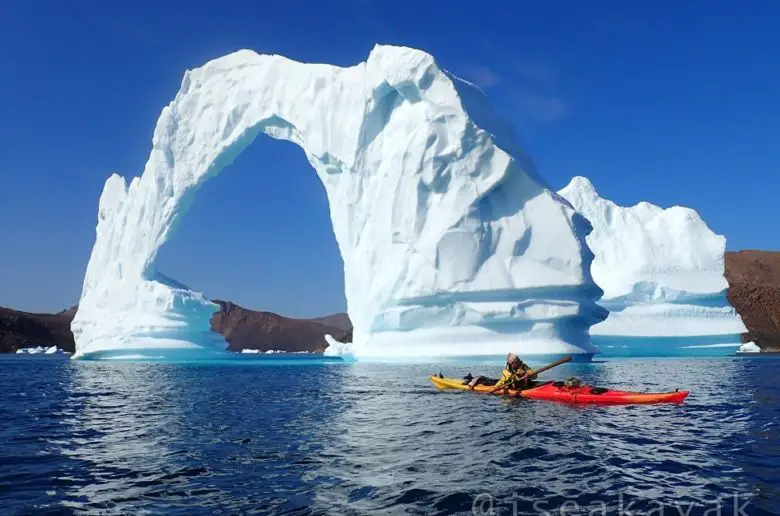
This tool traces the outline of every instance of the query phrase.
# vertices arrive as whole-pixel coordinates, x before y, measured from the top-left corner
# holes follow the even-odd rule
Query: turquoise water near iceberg
[[[616,336],[597,336],[592,337],[593,344],[600,350],[603,357],[717,357],[734,356],[741,344],[735,340],[739,338],[732,335],[692,337],[681,338],[675,337],[638,337]]]

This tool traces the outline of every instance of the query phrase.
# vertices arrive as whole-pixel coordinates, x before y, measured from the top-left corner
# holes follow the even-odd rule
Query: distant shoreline
[[[270,312],[250,310],[231,302],[213,300],[220,308],[211,321],[212,329],[225,337],[229,344],[228,351],[240,353],[244,349],[263,351],[276,350],[289,353],[323,353],[327,346],[324,336],[328,334],[341,341],[351,341],[351,323],[346,313],[339,313],[312,319],[299,319],[286,317]],[[66,352],[75,352],[75,341],[69,327],[78,307],[74,306],[67,310],[53,314],[31,313],[0,307],[0,353],[16,353],[17,349],[56,346]]]
[[[330,334],[338,341],[352,341],[352,326],[347,314],[341,313],[313,319],[300,319],[285,317],[272,312],[254,311],[228,301],[214,300],[221,307],[212,320],[212,328],[224,336],[229,343],[229,350],[239,352],[245,349],[256,349],[260,351],[277,350],[292,352],[322,352],[327,346],[323,335]],[[762,350],[762,355],[780,354],[780,251],[768,251],[746,250],[725,252],[725,276],[729,285],[727,294],[729,301],[742,318],[749,331],[743,335],[743,342],[754,341]],[[76,311],[75,306],[61,312],[50,314],[24,312],[0,307],[0,353],[12,353],[21,348],[56,345],[65,351],[73,352],[75,347],[70,325]]]

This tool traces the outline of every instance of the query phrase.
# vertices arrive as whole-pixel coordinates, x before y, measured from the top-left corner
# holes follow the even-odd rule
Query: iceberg
[[[300,63],[283,57],[241,50],[186,72],[176,97],[162,111],[154,131],[152,149],[142,175],[129,182],[115,173],[106,182],[100,199],[95,243],[86,271],[78,311],[72,323],[77,349],[74,358],[108,358],[138,353],[185,355],[221,354],[226,349],[225,339],[210,330],[210,318],[219,306],[160,272],[155,264],[159,250],[172,237],[203,184],[226,168],[260,134],[299,144],[326,190],[334,234],[343,260],[348,313],[354,327],[352,344],[329,347],[329,353],[352,354],[355,358],[484,355],[502,355],[511,350],[527,355],[574,353],[587,357],[598,351],[591,343],[588,328],[608,315],[596,302],[602,294],[589,273],[593,256],[584,239],[592,227],[535,172],[533,164],[516,145],[513,133],[493,112],[481,90],[441,69],[431,55],[415,49],[378,45],[371,52],[366,61],[350,67]],[[271,163],[264,173],[278,173]]]
[[[590,328],[597,346],[608,354],[609,349],[627,345],[628,353],[642,352],[641,347],[655,348],[659,354],[689,353],[693,350],[711,353],[720,348],[734,352],[740,345],[742,333],[747,331],[741,318],[726,299],[728,284],[724,276],[725,237],[714,233],[694,210],[677,206],[666,209],[645,202],[629,207],[623,207],[601,197],[587,177],[576,177],[558,193],[591,222],[593,230],[586,238],[589,246],[596,255],[591,267],[594,280],[605,292],[599,303],[609,311],[608,319]]]

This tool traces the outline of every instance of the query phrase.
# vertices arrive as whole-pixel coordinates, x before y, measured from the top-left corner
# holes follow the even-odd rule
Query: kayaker
[[[498,381],[489,383],[495,386],[491,393],[503,388],[521,389],[526,388],[536,377],[535,373],[529,377],[528,372],[532,370],[518,356],[510,352],[507,356],[507,361],[501,377]],[[481,376],[472,379],[468,384],[471,389],[478,385],[487,383],[486,378]]]
[[[502,377],[496,384],[492,392],[494,392],[502,388],[522,389],[528,387],[531,382],[537,378],[535,374],[528,376],[531,368],[527,365],[515,354],[509,353],[507,356],[507,363],[502,373]]]

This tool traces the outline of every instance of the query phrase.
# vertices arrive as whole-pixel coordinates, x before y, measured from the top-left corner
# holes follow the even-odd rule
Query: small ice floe
[[[748,342],[741,345],[738,351],[740,353],[758,353],[762,350],[755,343],[751,341],[752,342]]]
[[[37,346],[39,347],[31,348],[21,348],[16,351],[17,354],[38,354],[45,353],[47,349],[41,346]]]
[[[42,346],[25,348],[21,348],[16,351],[16,354],[48,354],[46,355],[55,354],[71,354],[68,352],[66,352],[55,345],[47,347]]]

